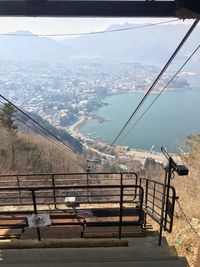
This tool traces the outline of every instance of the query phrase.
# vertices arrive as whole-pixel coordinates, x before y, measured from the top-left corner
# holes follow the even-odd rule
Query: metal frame
[[[65,190],[74,194],[80,192],[80,197],[77,201],[78,204],[84,203],[88,204],[101,203],[99,204],[110,203],[118,203],[119,207],[117,207],[119,220],[112,222],[101,221],[93,222],[85,222],[85,220],[78,222],[59,223],[59,225],[82,225],[84,230],[85,225],[92,226],[119,226],[119,233],[118,237],[121,238],[122,232],[122,225],[146,225],[148,215],[160,225],[159,244],[161,246],[162,236],[162,231],[172,232],[175,201],[177,197],[175,189],[170,185],[171,174],[170,167],[164,170],[166,171],[164,184],[147,178],[142,178],[138,181],[137,174],[133,172],[129,173],[89,173],[94,175],[93,180],[98,182],[95,184],[90,184],[88,177],[88,173],[68,173],[38,174],[27,174],[5,175],[0,175],[1,181],[3,184],[2,178],[15,177],[15,186],[10,186],[0,187],[0,206],[14,206],[23,207],[19,211],[0,211],[0,216],[16,214],[21,215],[29,214],[33,213],[37,214],[39,205],[43,208],[39,212],[58,213],[69,209],[66,207],[61,209],[62,200],[66,195]],[[139,220],[130,222],[123,221],[124,211],[130,216],[137,216]],[[110,179],[110,184],[113,180],[117,183],[111,185],[105,184],[98,184],[100,177],[97,175],[103,175],[102,179]],[[0,227],[23,228],[27,226],[27,223],[16,225],[8,225],[0,223]],[[32,177],[36,183],[41,182],[41,186],[23,186],[22,183],[27,182],[27,185],[30,183]],[[130,209],[124,207],[124,203],[134,203],[135,212],[130,213]],[[53,205],[52,210],[44,209],[44,205]],[[31,205],[34,207],[30,212],[24,208]],[[41,239],[40,231],[38,227],[37,232],[38,240]],[[72,185],[72,180],[76,182],[76,178],[79,182],[79,185]],[[119,178],[111,178],[111,175],[117,175]],[[112,217],[109,213],[109,209],[106,209],[107,215]],[[76,218],[75,214],[68,218]],[[59,185],[60,181],[66,185]],[[104,213],[103,208],[98,208]],[[88,192],[92,193],[88,198]],[[82,210],[82,208],[77,208],[77,210]],[[132,183],[129,179],[133,179]],[[48,185],[44,182],[48,181]],[[144,197],[144,206],[143,204]]]
[[[3,184],[9,185],[14,187],[15,186],[20,187],[29,186],[30,182],[37,186],[37,184],[42,182],[44,186],[59,186],[61,182],[67,184],[71,183],[84,184],[89,185],[92,181],[93,185],[95,180],[97,185],[102,179],[106,179],[105,177],[112,175],[118,176],[118,178],[109,178],[114,184],[118,182],[118,184],[123,184],[126,179],[134,179],[132,183],[138,185],[138,175],[134,172],[125,172],[121,173],[115,172],[117,173],[107,172],[91,173],[85,172],[87,173],[46,173],[30,174],[0,175],[0,187]],[[21,204],[24,198],[21,194],[21,190],[18,190],[19,200]],[[54,205],[56,209],[56,191],[55,187],[53,191],[54,199]],[[87,188],[87,202],[89,202],[89,188]],[[15,181],[8,179],[16,177]],[[125,176],[131,176],[130,178]],[[4,177],[7,180],[3,180]],[[34,178],[30,180],[30,178]],[[1,193],[0,198],[1,200]],[[15,198],[18,199],[18,197]]]
[[[179,17],[184,19],[187,18],[197,18],[197,16],[200,12],[200,6],[198,0],[178,0],[155,1],[151,0],[137,1],[134,0],[130,1],[124,1],[120,0],[118,1],[102,0],[96,1],[88,0],[50,0],[52,1],[44,0],[0,0],[0,16],[29,16],[68,17],[72,16],[93,17],[120,17],[118,16],[127,17]]]
[[[143,217],[143,188],[138,185],[123,185],[122,183],[119,185],[96,185],[64,186],[55,186],[25,187],[8,187],[0,188],[0,191],[13,192],[19,191],[21,192],[29,192],[32,194],[28,199],[32,201],[27,204],[16,204],[12,203],[11,205],[21,207],[19,206],[31,205],[33,206],[33,210],[26,211],[25,214],[33,214],[31,213],[37,214],[42,212],[38,210],[38,206],[43,205],[49,205],[49,202],[38,203],[37,198],[43,198],[45,198],[40,196],[38,197],[37,194],[38,193],[45,190],[49,191],[64,190],[62,189],[68,190],[72,189],[76,191],[79,189],[104,189],[102,190],[108,189],[112,189],[108,191],[115,189],[120,189],[120,194],[118,195],[119,199],[112,202],[119,204],[119,220],[114,222],[103,222],[99,221],[95,222],[87,222],[86,219],[78,222],[72,222],[74,221],[69,222],[55,223],[52,225],[80,225],[84,228],[86,226],[119,226],[118,238],[121,239],[122,233],[122,225],[140,225],[144,222],[142,221]],[[135,192],[137,192],[135,199],[137,196],[139,200],[136,202],[139,204],[139,208],[137,208],[137,213],[138,221],[133,221],[127,222],[123,221],[123,217],[124,203],[130,203],[130,201],[124,201],[125,194],[124,193],[125,189],[134,189]],[[23,224],[17,224],[13,225],[4,223],[0,223],[0,227],[17,228],[23,228],[27,226],[27,222]],[[1,211],[0,214],[5,215],[24,214],[23,210],[17,212],[15,211]],[[63,211],[63,209],[57,210],[51,210],[46,209],[45,211],[48,211],[50,215],[56,212]],[[41,240],[41,236],[40,229],[36,227],[38,240]],[[51,198],[52,197],[56,199],[56,205],[60,204],[56,198],[56,196],[52,194]],[[55,204],[54,202],[50,204]],[[7,204],[4,205],[7,206]]]
[[[168,183],[167,184],[168,172],[166,172],[164,184],[156,181],[154,180],[144,178],[140,178],[140,185],[145,187],[144,188],[144,197],[145,195],[144,201],[145,223],[146,225],[146,215],[149,215],[155,222],[159,224],[160,228],[159,237],[159,245],[161,245],[162,239],[162,233],[163,229],[168,232],[170,233],[172,232],[173,224],[173,220],[175,205],[175,201],[177,197],[176,194],[175,188]],[[149,199],[151,197],[152,201]]]

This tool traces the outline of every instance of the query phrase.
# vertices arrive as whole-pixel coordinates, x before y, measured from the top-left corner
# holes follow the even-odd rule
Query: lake
[[[200,90],[180,90],[174,91],[170,91],[163,93],[135,127],[133,130],[128,133],[125,137],[118,140],[117,144],[128,146],[132,148],[136,148],[148,150],[155,144],[154,150],[159,151],[161,146],[166,147],[171,152],[178,152],[177,145],[184,149],[183,142],[188,135],[200,133]],[[111,144],[129,117],[144,95],[143,93],[137,93],[135,92],[131,93],[109,96],[103,101],[109,104],[92,113],[106,119],[102,124],[96,120],[92,120],[88,122],[81,128],[81,132],[85,134],[91,134],[90,138],[98,138]],[[133,120],[128,128],[128,131],[134,123],[152,100],[158,95],[155,94],[151,94],[146,103],[138,114],[137,118]]]

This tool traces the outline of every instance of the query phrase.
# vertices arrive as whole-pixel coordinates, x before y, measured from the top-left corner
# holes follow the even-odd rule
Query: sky
[[[144,24],[154,23],[171,20],[175,20],[172,18],[153,18],[155,19],[149,18],[41,18],[35,17],[37,18],[31,17],[30,18],[24,17],[0,17],[0,33],[6,33],[20,31],[29,31],[35,34],[53,34],[72,33],[81,32],[100,31],[106,29],[109,25],[114,24],[123,24],[127,22],[137,24],[141,24],[146,23]],[[184,22],[180,20],[176,22],[173,22],[173,24],[191,24],[194,20],[185,20]]]

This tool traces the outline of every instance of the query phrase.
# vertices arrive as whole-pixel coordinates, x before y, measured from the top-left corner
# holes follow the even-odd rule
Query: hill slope
[[[67,172],[79,172],[83,171],[83,167],[85,163],[85,159],[78,155],[65,148],[58,146],[47,139],[41,135],[25,133],[18,131],[13,140],[13,150],[12,145],[10,133],[2,127],[0,129],[1,138],[0,143],[0,170],[1,174],[10,173],[12,172],[17,173],[45,173],[58,172],[62,173]]]

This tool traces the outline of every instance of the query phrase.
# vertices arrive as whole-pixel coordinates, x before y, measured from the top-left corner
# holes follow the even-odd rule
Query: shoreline
[[[144,90],[138,89],[140,90],[136,89],[132,89],[125,91],[116,92],[108,93],[104,98],[111,96],[123,94],[134,93],[140,93],[145,94],[148,89],[148,87],[146,91]],[[176,88],[170,87],[165,89],[164,92],[164,93],[173,92],[185,91],[189,91],[193,90],[190,86],[188,87],[180,88]],[[150,93],[153,94],[159,94],[163,89],[163,87],[159,87],[161,88],[157,88],[157,90],[154,90]]]
[[[120,145],[113,146],[110,144],[96,138],[91,138],[92,133],[85,134],[81,133],[80,128],[84,125],[91,120],[97,120],[101,123],[107,120],[102,117],[91,114],[87,112],[80,116],[79,115],[78,121],[66,129],[73,137],[80,139],[87,152],[88,151],[93,152],[100,157],[103,157],[111,161],[117,158],[124,158],[126,157],[132,160],[139,161],[143,166],[146,159],[151,158],[158,162],[165,164],[167,161],[162,152],[154,151],[153,149],[147,150],[140,149],[134,148],[130,148]],[[132,90],[127,92],[113,93],[108,94],[101,99],[102,105],[107,104],[102,101],[107,97],[121,94],[140,93],[146,93],[141,90]],[[181,164],[182,162],[180,154],[176,153],[169,153],[177,162]],[[165,91],[165,93],[170,92],[170,93],[175,92],[182,91],[177,88],[170,88]],[[184,88],[184,91],[191,91],[191,88]],[[152,93],[159,94],[161,90],[157,90]],[[115,153],[117,156],[113,155],[114,154],[109,152],[115,149]],[[120,156],[118,156],[119,152]]]
[[[82,133],[81,134],[80,127],[81,127],[90,120],[94,119],[93,117],[88,114],[83,114],[76,123],[67,128],[67,131],[74,137],[81,140],[82,143],[86,150],[98,155],[99,157],[109,161],[112,162],[116,160],[120,161],[139,161],[143,166],[147,158],[151,158],[155,160],[157,162],[162,164],[166,164],[167,163],[167,159],[165,157],[162,153],[163,152],[159,152],[152,150],[145,150],[134,148],[128,148],[124,146],[118,145],[114,146],[101,140],[97,140],[93,139],[89,136]],[[178,163],[182,162],[180,157],[178,154],[174,154],[170,153],[170,154]],[[112,153],[114,149],[115,153]],[[126,163],[124,166],[125,167]]]

